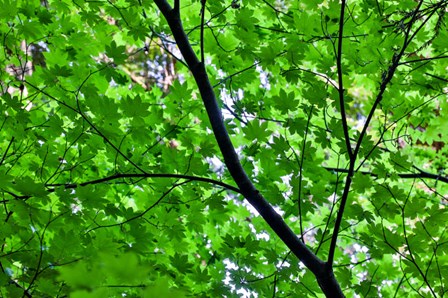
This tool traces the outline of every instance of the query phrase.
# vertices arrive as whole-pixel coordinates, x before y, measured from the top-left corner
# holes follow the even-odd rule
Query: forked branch
[[[340,287],[335,278],[331,267],[321,260],[303,243],[262,195],[261,195],[247,175],[241,164],[224,124],[223,117],[220,109],[212,86],[209,80],[204,64],[200,61],[193,50],[182,25],[179,12],[174,9],[164,0],[153,0],[167,21],[176,42],[189,68],[193,75],[199,90],[210,121],[216,139],[224,159],[225,164],[242,194],[248,201],[259,213],[267,223],[282,240],[286,245],[302,262],[307,267],[313,272],[322,290],[327,297],[344,297]]]

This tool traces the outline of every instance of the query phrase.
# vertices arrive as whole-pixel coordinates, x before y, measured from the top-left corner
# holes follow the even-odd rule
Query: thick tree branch
[[[214,134],[224,159],[224,161],[230,173],[244,196],[252,206],[256,209],[269,225],[288,247],[315,275],[321,288],[327,297],[344,297],[339,285],[334,276],[332,269],[316,256],[297,236],[284,221],[281,217],[260,193],[255,187],[247,175],[243,168],[225,127],[222,114],[212,87],[205,69],[204,64],[199,61],[183,29],[179,15],[169,6],[165,0],[154,0],[169,24],[170,28],[180,50],[194,77],[209,117]]]

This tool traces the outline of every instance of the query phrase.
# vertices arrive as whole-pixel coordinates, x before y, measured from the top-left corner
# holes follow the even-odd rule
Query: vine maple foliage
[[[0,295],[7,297],[325,297],[443,297],[448,290],[447,227],[447,129],[448,35],[445,24],[448,1],[338,1],[246,0],[216,1],[144,0],[70,1],[5,1],[0,12],[0,111],[0,183],[1,205]]]

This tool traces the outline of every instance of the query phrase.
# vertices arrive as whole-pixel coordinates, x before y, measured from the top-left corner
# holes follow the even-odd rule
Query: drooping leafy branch
[[[63,187],[67,189],[72,189],[89,185],[94,185],[116,180],[122,180],[127,178],[132,180],[133,179],[139,180],[149,178],[163,178],[184,179],[188,181],[196,181],[203,182],[211,184],[222,187],[225,189],[230,190],[237,193],[241,193],[239,189],[233,186],[220,181],[215,180],[208,178],[189,175],[175,174],[166,174],[156,173],[154,174],[148,173],[144,174],[117,174],[110,176],[90,181],[73,184],[46,184],[46,187],[50,188],[57,187]],[[53,193],[54,189],[51,189],[49,191]],[[131,184],[133,182],[128,182]]]
[[[406,179],[429,179],[446,183],[448,183],[448,177],[438,174],[436,174],[430,173],[416,167],[413,168],[418,172],[412,173],[399,173],[395,174],[397,175],[401,178]],[[337,168],[325,167],[328,171],[330,171],[338,173],[348,173],[348,169]],[[365,175],[369,175],[373,177],[377,177],[378,175],[374,173],[365,171],[361,171],[359,172]]]

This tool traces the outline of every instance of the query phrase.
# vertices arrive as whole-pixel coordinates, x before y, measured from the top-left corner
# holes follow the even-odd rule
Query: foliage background
[[[0,78],[1,88],[0,125],[1,253],[1,295],[7,297],[112,297],[197,296],[318,297],[323,295],[312,273],[306,269],[241,196],[223,162],[196,84],[172,37],[166,21],[153,1],[2,1],[0,16]],[[207,72],[223,110],[226,126],[246,172],[260,191],[306,245],[324,261],[331,253],[335,222],[347,184],[349,191],[339,231],[333,266],[336,278],[348,297],[443,297],[447,290],[448,265],[447,260],[446,209],[447,107],[446,82],[448,40],[445,15],[448,1],[347,1],[342,18],[340,1],[241,1],[207,1],[201,27],[201,1],[181,1],[181,20],[197,56],[204,55]]]

